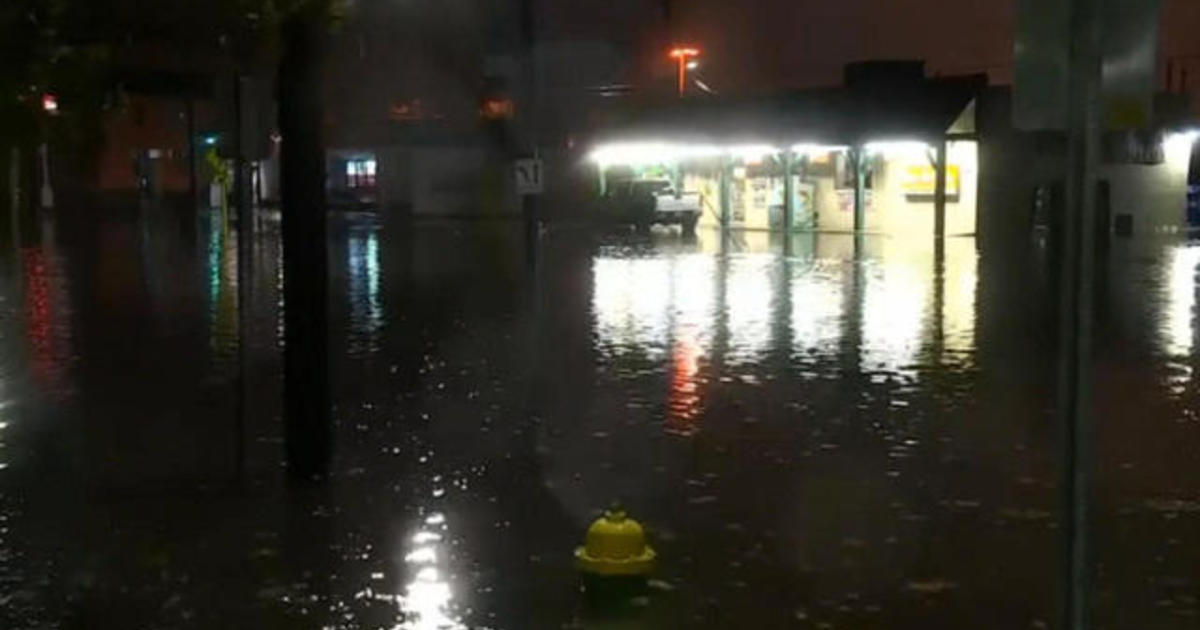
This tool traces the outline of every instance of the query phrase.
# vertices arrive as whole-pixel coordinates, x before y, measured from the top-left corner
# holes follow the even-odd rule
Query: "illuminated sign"
[[[933,197],[936,193],[936,182],[937,176],[936,169],[930,165],[908,165],[902,187],[907,197]],[[961,178],[959,166],[951,164],[947,166],[946,175],[946,195],[951,198],[959,196]]]

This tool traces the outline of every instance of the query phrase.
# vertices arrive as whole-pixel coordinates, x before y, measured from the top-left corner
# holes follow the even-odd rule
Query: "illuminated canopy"
[[[924,150],[925,145],[940,139],[981,91],[987,80],[978,76],[925,80],[896,85],[807,90],[764,97],[684,99],[638,110],[607,126],[597,136],[591,158],[602,164],[643,164],[653,156],[654,161],[675,161],[721,155],[751,159],[792,148],[796,154],[823,153],[868,143],[880,152]]]

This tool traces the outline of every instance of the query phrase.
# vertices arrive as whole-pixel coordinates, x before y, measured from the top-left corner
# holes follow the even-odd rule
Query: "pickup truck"
[[[680,225],[685,233],[694,231],[702,210],[700,193],[682,193],[677,191],[668,179],[644,179],[614,182],[608,189],[602,200],[602,204],[611,217],[620,221],[634,224],[640,230],[648,229],[651,224]]]

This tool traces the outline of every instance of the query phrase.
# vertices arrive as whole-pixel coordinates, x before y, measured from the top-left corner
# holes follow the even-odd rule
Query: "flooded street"
[[[245,418],[235,412],[239,349],[235,228],[217,214],[145,209],[106,214],[70,210],[41,216],[0,251],[0,628],[731,628],[1056,628],[1061,568],[1059,434],[1055,419],[1055,280],[1042,246],[980,258],[973,238],[949,238],[941,261],[930,243],[867,236],[858,250],[851,235],[698,234],[605,234],[551,225],[542,236],[535,268],[528,267],[521,230],[507,223],[410,223],[361,214],[333,214],[330,224],[331,377],[335,410],[334,475],[326,484],[295,487],[284,480],[281,413],[282,304],[278,216],[263,216],[254,255]],[[1113,243],[1098,284],[1096,363],[1095,628],[1193,628],[1200,624],[1200,430],[1196,378],[1199,247],[1149,236]],[[614,617],[585,607],[572,555],[590,521],[616,500],[645,525],[661,560],[647,597]]]

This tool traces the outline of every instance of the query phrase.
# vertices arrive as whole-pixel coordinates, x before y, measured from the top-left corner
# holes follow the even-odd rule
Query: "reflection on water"
[[[696,423],[699,416],[701,399],[699,383],[696,381],[699,374],[699,362],[703,352],[695,338],[695,328],[686,327],[680,330],[680,335],[674,343],[671,362],[670,388],[667,403],[666,431],[683,436],[692,434],[697,430]]]
[[[207,266],[209,309],[210,343],[213,350],[213,367],[218,374],[231,368],[236,358],[238,340],[237,287],[237,244],[228,213],[222,210],[213,210],[209,215],[207,254]]]
[[[55,246],[53,230],[48,223],[43,229],[42,244],[21,249],[25,310],[25,336],[27,341],[31,374],[43,393],[59,396],[65,394],[61,389],[70,385],[63,381],[72,357],[72,336],[67,276],[64,269],[64,263]]]
[[[404,559],[411,579],[405,587],[403,593],[395,597],[400,613],[400,622],[394,630],[457,630],[465,628],[455,611],[452,588],[445,573],[446,569],[442,563],[449,551],[447,539],[449,528],[445,514],[436,512],[424,519],[418,531],[411,536]]]
[[[380,269],[378,235],[378,225],[369,225],[349,232],[347,246],[348,257],[347,262],[348,280],[347,295],[350,306],[350,324],[352,335],[352,352],[373,354],[378,351],[380,331],[384,322],[383,307],[380,294]]]
[[[972,360],[976,342],[976,320],[978,273],[978,257],[975,250],[975,245],[971,240],[955,239],[948,241],[946,249],[946,261],[942,269],[943,285],[939,292],[942,304],[941,316],[942,324],[941,334],[945,356],[943,362],[963,363]]]
[[[9,424],[4,413],[5,409],[8,405],[0,400],[0,471],[8,467],[7,454],[5,451],[5,432],[8,428]],[[4,549],[6,545],[3,534],[6,533],[4,528],[0,528],[0,549]],[[2,495],[0,495],[0,499],[3,499]]]
[[[220,358],[236,347],[236,235],[217,214],[203,213],[173,224],[163,215],[134,232],[118,218],[76,226],[71,240],[24,246],[10,275],[26,290],[4,286],[0,367],[0,608],[0,627],[579,628],[577,577],[569,554],[598,508],[620,498],[644,521],[662,559],[655,592],[643,603],[652,628],[803,627],[1045,627],[1053,614],[1057,446],[1044,409],[1052,406],[1053,366],[1040,319],[1052,299],[999,272],[1016,259],[981,266],[970,239],[950,239],[940,260],[926,243],[807,234],[785,244],[768,234],[632,237],[547,231],[538,272],[529,274],[507,228],[379,222],[351,216],[330,221],[331,373],[335,382],[336,471],[327,485],[299,488],[281,483],[277,327],[281,321],[278,233],[265,228],[257,237],[250,372],[255,406],[246,421],[246,473],[233,475],[232,389],[204,378],[234,369]],[[1114,584],[1118,569],[1099,576],[1117,596],[1098,602],[1110,613],[1151,618],[1164,629],[1194,610],[1198,477],[1188,469],[1200,439],[1182,409],[1195,407],[1190,385],[1164,406],[1161,376],[1194,363],[1197,250],[1163,248],[1126,288],[1137,325],[1107,327],[1098,369],[1124,386],[1096,388],[1103,426],[1121,430],[1096,457],[1109,482],[1096,521],[1110,524],[1104,565],[1162,581]],[[42,368],[75,397],[34,410],[24,403],[43,388]]]
[[[919,271],[913,258],[886,256],[881,259],[872,261],[867,270],[862,299],[862,369],[869,372],[878,372],[901,376],[915,377],[914,365],[922,342],[922,331],[930,308],[928,278],[931,266]]]
[[[727,264],[719,266],[718,284],[725,287],[721,308],[726,312],[729,342],[726,355],[717,359],[732,364],[755,364],[770,347],[772,342],[772,303],[780,297],[772,284],[775,273],[774,256],[747,254],[732,256]]]
[[[1168,355],[1178,357],[1186,357],[1191,355],[1195,347],[1196,332],[1195,326],[1198,284],[1198,274],[1200,274],[1200,247],[1174,247],[1165,270],[1166,296],[1161,326],[1163,351]]]
[[[755,378],[750,374],[775,349],[790,340],[794,360],[803,361],[805,356],[827,357],[846,351],[858,357],[861,371],[915,380],[926,350],[938,365],[971,365],[975,349],[977,262],[973,239],[950,239],[940,262],[928,246],[880,239],[857,260],[847,237],[820,236],[833,246],[808,248],[802,256],[787,256],[768,241],[740,242],[735,253],[720,253],[720,241],[702,241],[690,249],[635,256],[603,250],[592,261],[594,331],[600,346],[612,361],[628,354],[668,363],[667,430],[686,435],[695,431],[705,382],[710,377],[732,379]],[[721,366],[721,373],[705,375],[701,365]]]
[[[836,260],[814,260],[808,263],[799,262],[794,270],[790,287],[791,311],[789,320],[795,353],[826,353],[836,349],[836,345],[842,334],[842,313],[845,308],[843,266]]]
[[[672,283],[671,269],[668,261],[660,258],[630,259],[613,258],[597,258],[593,265],[594,281],[593,306],[600,341],[608,345],[615,355],[633,351],[643,351],[652,359],[664,357],[666,351]]]

